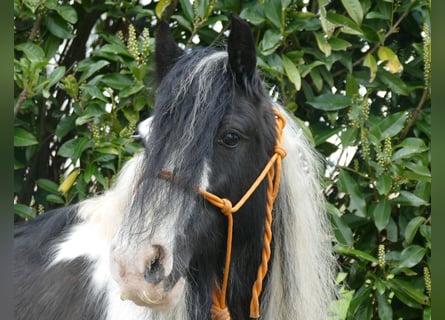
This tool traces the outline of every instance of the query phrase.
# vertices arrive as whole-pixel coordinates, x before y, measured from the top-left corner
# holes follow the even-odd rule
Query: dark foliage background
[[[431,2],[427,0],[336,0],[330,1],[272,0],[254,1],[224,0],[202,1],[174,0],[168,1],[14,0],[14,198],[15,220],[31,219],[46,210],[78,201],[110,187],[121,166],[141,147],[130,139],[137,123],[148,115],[153,106],[155,89],[152,56],[154,27],[160,17],[170,20],[175,38],[184,46],[224,46],[229,25],[228,13],[236,13],[250,22],[257,42],[258,67],[270,92],[301,122],[314,145],[326,159],[325,193],[328,200],[328,211],[335,233],[334,245],[341,268],[338,277],[342,298],[332,304],[333,319],[431,319],[431,313],[431,44]]]

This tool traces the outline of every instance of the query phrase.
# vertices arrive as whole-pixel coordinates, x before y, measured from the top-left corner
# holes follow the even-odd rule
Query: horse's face
[[[221,275],[226,245],[226,219],[220,212],[198,194],[197,189],[201,188],[237,203],[263,168],[272,153],[275,138],[273,116],[270,105],[255,70],[256,59],[252,33],[246,24],[234,18],[227,52],[200,49],[184,55],[177,47],[165,25],[159,27],[156,40],[156,57],[158,77],[161,82],[158,92],[154,115],[151,121],[142,123],[140,130],[145,147],[146,158],[134,197],[120,230],[114,240],[111,254],[112,274],[121,287],[123,297],[132,300],[136,303],[158,309],[167,309],[176,304],[182,293],[186,281],[192,286],[202,282],[206,283],[208,292]],[[261,243],[262,228],[264,216],[261,210],[250,210],[255,207],[265,207],[264,185],[235,217],[234,250],[246,246],[245,250],[252,250],[251,241]]]

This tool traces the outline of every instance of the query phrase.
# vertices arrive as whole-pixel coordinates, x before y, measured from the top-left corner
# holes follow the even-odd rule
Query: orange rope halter
[[[270,245],[272,238],[272,215],[273,205],[278,193],[281,173],[281,160],[286,156],[286,152],[282,145],[283,137],[282,132],[286,122],[282,114],[277,109],[273,109],[276,116],[275,126],[277,133],[276,143],[273,155],[261,173],[249,189],[234,207],[229,199],[221,198],[200,188],[197,192],[213,205],[219,208],[228,220],[227,241],[226,258],[222,285],[221,289],[216,286],[212,294],[213,304],[211,310],[211,314],[212,320],[230,320],[230,313],[226,304],[226,296],[230,267],[232,246],[233,224],[233,214],[237,212],[246,202],[265,178],[267,177],[268,184],[266,210],[265,230],[263,240],[263,246],[261,263],[258,269],[257,278],[252,288],[252,296],[250,308],[250,318],[259,318],[259,297],[261,293],[263,281],[268,269],[268,264],[271,254]]]

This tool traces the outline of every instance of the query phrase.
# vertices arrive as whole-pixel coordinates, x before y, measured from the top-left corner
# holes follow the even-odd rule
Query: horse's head
[[[121,287],[123,296],[139,304],[158,309],[167,309],[175,305],[183,293],[184,284],[189,288],[188,299],[191,291],[196,292],[205,309],[209,305],[212,287],[221,280],[226,250],[226,231],[227,221],[218,208],[214,207],[196,192],[199,187],[236,203],[251,185],[272,155],[275,142],[274,116],[271,102],[264,90],[256,70],[256,56],[253,36],[247,24],[235,17],[232,21],[232,28],[228,41],[227,52],[201,48],[183,52],[175,43],[166,24],[160,24],[156,38],[156,54],[157,74],[160,84],[157,95],[154,114],[144,137],[145,159],[140,180],[136,184],[132,203],[114,240],[111,254],[113,275]],[[233,288],[229,299],[245,299],[241,293],[250,291],[261,256],[266,202],[265,196],[266,184],[262,183],[252,197],[235,216],[231,276],[233,285],[236,279],[246,279],[251,283],[245,287]]]

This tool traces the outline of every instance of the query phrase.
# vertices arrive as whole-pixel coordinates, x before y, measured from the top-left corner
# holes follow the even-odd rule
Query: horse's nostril
[[[165,270],[162,261],[164,257],[164,252],[161,246],[155,246],[155,250],[152,256],[148,259],[145,267],[144,276],[145,280],[150,283],[153,284],[159,283],[161,281],[165,278]]]

